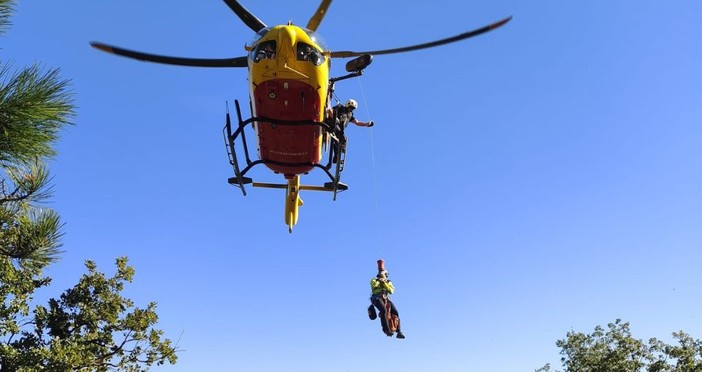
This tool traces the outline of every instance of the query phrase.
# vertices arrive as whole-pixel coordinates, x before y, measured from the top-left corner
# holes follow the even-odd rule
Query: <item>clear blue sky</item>
[[[332,50],[363,50],[402,46],[449,36],[513,15],[514,19],[503,28],[457,44],[402,55],[378,56],[362,78],[338,84],[337,94],[359,100],[358,118],[376,120],[374,129],[352,128],[345,180],[351,187],[334,202],[327,193],[306,192],[297,229],[290,235],[283,221],[283,194],[281,190],[251,189],[246,197],[225,181],[232,175],[221,136],[226,100],[248,101],[245,69],[202,69],[143,63],[98,52],[87,45],[91,39],[153,53],[199,57],[238,57],[254,34],[220,1],[20,1],[13,26],[1,41],[3,60],[12,59],[17,68],[39,61],[70,78],[78,107],[77,125],[64,131],[52,169],[55,176],[54,206],[66,221],[63,259],[49,270],[55,284],[38,297],[56,295],[79,280],[85,259],[94,259],[102,270],[112,273],[116,256],[128,256],[138,275],[125,292],[140,305],[156,300],[162,329],[184,349],[177,365],[156,370],[189,371],[530,371],[548,362],[559,366],[555,342],[569,330],[586,331],[619,318],[631,322],[635,337],[670,339],[670,333],[682,329],[702,339],[700,266],[702,262],[702,59],[700,1],[441,1],[409,3],[405,1],[335,1],[319,30]],[[384,258],[397,289],[394,299],[400,311],[407,340],[388,339],[364,313],[377,258]],[[319,3],[273,0],[242,2],[269,26],[289,21],[304,25]],[[277,181],[261,167],[256,174],[261,181]],[[335,62],[334,75],[343,74],[343,61]],[[302,182],[322,182],[322,175],[311,175]]]

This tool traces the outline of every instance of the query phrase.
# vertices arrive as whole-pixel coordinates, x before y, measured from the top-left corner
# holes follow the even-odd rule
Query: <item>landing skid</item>
[[[347,190],[348,186],[340,182],[345,158],[346,144],[341,142],[336,136],[330,136],[333,146],[341,150],[334,153],[335,160],[330,153],[326,164],[293,164],[262,160],[251,160],[245,133],[246,126],[258,122],[264,122],[279,125],[312,125],[321,126],[327,134],[332,133],[332,128],[326,123],[311,121],[295,121],[279,120],[263,117],[252,117],[246,120],[242,119],[240,106],[238,100],[235,101],[238,123],[233,129],[228,106],[226,114],[226,122],[223,132],[228,157],[234,171],[234,177],[228,178],[228,183],[240,188],[244,196],[246,193],[245,185],[250,184],[255,187],[286,189],[285,222],[291,232],[298,219],[298,208],[303,204],[298,192],[302,190],[322,191],[331,192],[335,201],[338,193]],[[320,186],[301,185],[299,175],[295,175],[284,184],[254,182],[251,178],[245,176],[253,167],[260,164],[266,164],[290,166],[309,166],[320,169],[327,175],[329,181]],[[245,165],[242,169],[240,165],[236,145],[239,138],[241,145],[240,150],[243,150]]]

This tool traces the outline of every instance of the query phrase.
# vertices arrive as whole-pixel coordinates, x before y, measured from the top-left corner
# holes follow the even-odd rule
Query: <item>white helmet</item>
[[[357,102],[353,99],[349,99],[346,104],[346,107],[350,107],[351,108],[356,109],[358,106]]]

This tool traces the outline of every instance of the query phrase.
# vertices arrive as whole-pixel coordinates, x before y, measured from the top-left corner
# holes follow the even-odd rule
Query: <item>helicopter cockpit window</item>
[[[298,42],[297,45],[297,60],[302,61],[308,61],[312,62],[316,66],[321,65],[324,61],[324,57],[322,53],[312,46],[306,43]]]
[[[275,57],[276,45],[276,41],[272,40],[266,41],[261,43],[257,45],[251,53],[251,57],[254,62],[258,62],[264,59],[274,59]]]

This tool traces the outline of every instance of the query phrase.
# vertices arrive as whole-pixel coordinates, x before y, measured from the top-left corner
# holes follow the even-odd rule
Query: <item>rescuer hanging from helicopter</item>
[[[371,320],[379,316],[383,332],[390,337],[396,332],[396,337],[403,340],[405,336],[401,331],[399,314],[394,304],[388,296],[394,292],[394,287],[392,283],[388,278],[388,273],[384,266],[384,262],[382,259],[378,261],[378,273],[376,277],[372,278],[370,282],[372,293],[370,299],[372,305],[369,306],[368,313]],[[376,315],[375,307],[379,313]]]
[[[353,123],[358,126],[367,127],[372,127],[375,123],[372,121],[364,122],[356,119],[353,112],[358,106],[357,100],[349,99],[345,104],[339,103],[331,108],[327,108],[327,123],[333,128],[333,132],[340,143],[332,145],[332,158],[335,162],[338,151],[338,146],[345,147],[346,142],[345,129],[348,125],[349,122]]]
[[[350,121],[351,122],[358,126],[367,127],[372,127],[375,123],[372,121],[365,122],[357,120],[353,114],[353,112],[358,106],[357,101],[353,99],[349,99],[344,106],[340,103],[329,109],[328,108],[328,112],[329,117],[334,118],[337,124],[343,124],[342,131],[343,131]]]

